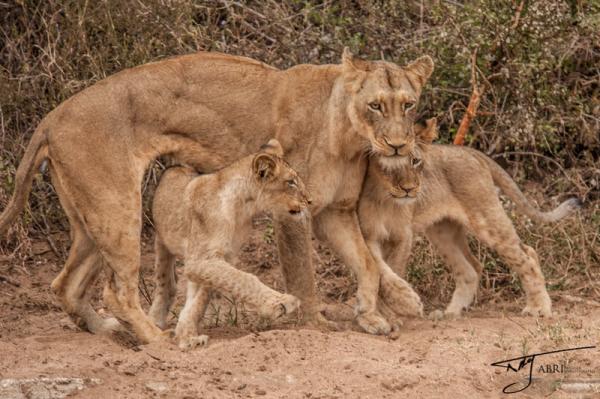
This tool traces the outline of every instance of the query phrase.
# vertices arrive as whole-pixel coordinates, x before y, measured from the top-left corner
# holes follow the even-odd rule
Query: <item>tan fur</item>
[[[345,52],[342,65],[300,65],[283,71],[247,58],[201,52],[125,70],[101,81],[65,101],[45,117],[36,131],[17,172],[15,192],[8,208],[0,217],[0,232],[5,230],[23,207],[35,168],[44,158],[48,159],[53,182],[72,225],[80,226],[88,252],[104,260],[109,280],[104,291],[107,304],[115,315],[133,329],[138,338],[145,342],[162,339],[162,333],[141,310],[137,288],[140,260],[141,206],[141,183],[144,172],[157,156],[168,155],[200,172],[213,172],[257,150],[261,144],[274,137],[280,141],[290,163],[302,176],[314,197],[313,216],[325,236],[332,237],[338,233],[332,229],[344,228],[350,241],[337,246],[343,257],[359,256],[350,262],[359,279],[357,321],[366,331],[379,333],[389,331],[389,326],[376,310],[379,272],[360,233],[356,215],[356,206],[366,167],[360,156],[369,149],[393,163],[409,150],[413,142],[412,122],[416,101],[433,68],[431,58],[423,57],[403,68],[391,63],[362,61]],[[287,292],[301,299],[304,318],[309,323],[325,324],[316,295],[310,243],[311,218],[307,216],[301,220],[284,216],[274,221]],[[79,278],[80,257],[74,255],[69,270],[54,285],[58,292],[67,292],[69,286],[94,281],[92,277]],[[95,324],[97,320],[86,312],[80,312],[84,324]],[[380,113],[368,105],[375,102],[384,104]],[[98,274],[98,268],[88,268],[89,273]],[[71,251],[78,254],[76,245]]]
[[[551,316],[551,302],[545,287],[545,281],[535,251],[520,241],[511,221],[504,211],[498,197],[495,183],[529,215],[540,221],[549,221],[565,216],[575,209],[577,201],[569,200],[550,213],[542,213],[528,202],[509,175],[490,159],[478,151],[460,146],[436,145],[430,143],[436,136],[435,120],[431,119],[418,134],[419,144],[397,169],[387,169],[375,160],[370,162],[368,174],[359,207],[359,215],[364,236],[376,259],[380,259],[381,268],[390,272],[388,264],[398,273],[404,274],[414,235],[424,233],[451,267],[457,286],[445,315],[457,316],[471,304],[476,293],[482,266],[469,250],[466,232],[472,233],[485,244],[496,251],[507,264],[519,275],[527,296],[526,314]]]
[[[274,319],[295,310],[301,304],[295,296],[279,293],[264,285],[253,275],[240,271],[233,266],[240,247],[252,226],[252,219],[258,212],[269,211],[275,215],[286,213],[299,218],[302,212],[307,212],[310,198],[300,177],[282,158],[283,152],[278,141],[274,139],[259,153],[245,157],[231,165],[213,174],[199,175],[187,168],[179,167],[168,169],[163,175],[157,188],[153,204],[153,217],[156,229],[157,262],[155,269],[157,291],[149,314],[160,328],[164,328],[167,314],[175,293],[174,264],[173,257],[184,259],[185,273],[189,280],[186,304],[181,312],[176,332],[180,347],[188,350],[195,343],[206,341],[198,338],[197,327],[206,307],[210,290],[222,291],[256,309],[262,317]]]

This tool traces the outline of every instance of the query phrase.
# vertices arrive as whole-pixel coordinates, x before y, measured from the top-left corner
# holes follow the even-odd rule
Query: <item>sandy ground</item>
[[[23,267],[12,264],[10,259],[0,260],[0,276],[9,276],[10,281],[0,281],[0,398],[74,398],[111,397],[220,398],[239,397],[294,398],[390,398],[407,397],[460,398],[503,397],[502,388],[514,382],[526,380],[529,364],[517,374],[494,366],[490,363],[534,353],[600,344],[600,307],[556,300],[554,318],[539,320],[519,316],[522,298],[509,302],[479,304],[462,319],[449,321],[407,320],[397,337],[377,337],[359,332],[351,321],[340,323],[344,330],[336,332],[305,329],[286,319],[268,326],[241,307],[221,297],[209,310],[205,330],[210,337],[209,346],[184,353],[174,345],[156,344],[137,346],[131,342],[93,335],[79,330],[60,309],[49,288],[50,283],[61,267],[53,256],[45,253]],[[515,397],[600,397],[600,348],[535,357],[533,370],[534,384]],[[272,254],[250,243],[241,259],[260,259],[247,266],[270,285],[281,289],[279,270],[271,266]],[[321,276],[320,288],[325,301],[333,302],[337,276]],[[148,270],[152,264],[152,253],[145,253],[142,265]],[[96,296],[95,305],[103,306]],[[321,251],[321,258],[329,256]]]

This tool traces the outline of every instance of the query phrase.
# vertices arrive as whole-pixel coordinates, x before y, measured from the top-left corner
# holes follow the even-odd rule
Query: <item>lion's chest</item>
[[[331,162],[320,164],[312,171],[308,185],[310,193],[313,198],[313,204],[312,210],[313,216],[325,208],[352,209],[356,208],[361,191],[366,169],[366,164],[357,158],[356,160],[338,160]]]

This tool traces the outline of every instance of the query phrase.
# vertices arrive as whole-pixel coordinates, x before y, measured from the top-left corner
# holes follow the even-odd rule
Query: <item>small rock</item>
[[[265,390],[259,389],[255,391],[255,394],[258,395],[262,396],[266,395],[267,392]]]
[[[158,393],[162,393],[166,392],[170,389],[169,388],[167,384],[163,382],[149,382],[145,384],[146,389],[150,391]]]

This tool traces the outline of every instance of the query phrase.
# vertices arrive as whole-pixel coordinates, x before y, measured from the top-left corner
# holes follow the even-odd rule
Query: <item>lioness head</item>
[[[415,125],[415,133],[417,141],[411,152],[407,156],[400,159],[392,170],[381,165],[376,166],[378,172],[382,177],[381,181],[392,198],[398,201],[404,202],[413,200],[417,197],[421,190],[421,181],[424,165],[423,153],[426,151],[426,146],[432,143],[437,137],[437,122],[435,117],[427,120],[425,126],[419,125]]]
[[[263,204],[274,213],[287,213],[293,215],[300,215],[308,206],[312,202],[301,178],[297,173],[283,158],[283,150],[278,140],[272,139],[267,144],[262,146],[260,151],[254,157],[252,163],[253,174],[260,187]]]
[[[373,152],[378,155],[381,163],[393,165],[402,157],[407,155],[413,149],[415,138],[413,128],[417,104],[423,87],[433,71],[434,65],[432,59],[428,56],[421,57],[406,66],[401,67],[393,63],[382,61],[368,61],[356,59],[346,47],[342,57],[343,79],[350,98],[348,108],[348,115],[355,131],[369,139]]]

